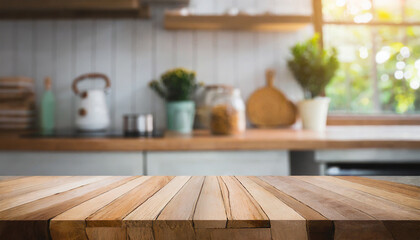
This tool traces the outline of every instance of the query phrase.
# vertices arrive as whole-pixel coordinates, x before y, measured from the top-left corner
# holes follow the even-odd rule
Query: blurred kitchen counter
[[[192,135],[186,136],[167,134],[162,138],[125,138],[121,137],[103,138],[31,138],[11,133],[0,133],[0,151],[7,151],[199,151],[204,150],[208,151],[219,150],[275,150],[279,149],[288,150],[314,150],[370,148],[391,149],[420,149],[420,126],[331,126],[324,132],[315,132],[292,129],[248,129],[243,135],[235,136],[213,136],[208,131],[196,130]]]

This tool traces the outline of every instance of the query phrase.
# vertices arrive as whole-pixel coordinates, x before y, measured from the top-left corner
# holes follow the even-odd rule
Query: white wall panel
[[[131,108],[133,100],[131,97],[132,93],[131,87],[134,81],[133,68],[133,60],[135,56],[132,52],[135,50],[134,45],[133,38],[136,34],[133,34],[134,25],[132,20],[124,20],[116,22],[116,40],[115,73],[116,76],[114,80],[115,90],[114,96],[115,98],[115,109],[113,121],[113,129],[122,129],[122,115],[132,112],[132,108]]]
[[[20,21],[16,23],[16,32],[17,30],[16,37],[16,60],[14,64],[14,74],[18,74],[22,76],[32,76],[33,74],[33,21]]]
[[[150,113],[154,111],[152,101],[154,93],[149,89],[148,83],[152,80],[154,76],[153,70],[153,61],[154,39],[154,30],[152,20],[145,20],[134,23],[137,28],[136,35],[136,64],[134,94],[135,98],[134,102],[135,106],[135,112],[140,113]]]
[[[167,70],[175,67],[176,57],[176,51],[175,49],[176,45],[175,36],[174,32],[169,31],[165,31],[162,27],[163,23],[163,15],[165,10],[164,6],[159,8],[155,9],[154,13],[156,17],[154,25],[155,31],[155,38],[154,61],[155,67],[154,78],[157,79]],[[157,94],[153,94],[153,100],[154,110],[157,128],[162,128],[165,126],[166,118],[166,110],[164,102]]]
[[[194,53],[195,49],[194,42],[194,35],[193,31],[187,31],[179,30],[181,31],[171,32],[175,34],[175,55],[176,53],[175,62],[175,66],[178,67],[183,67],[189,69],[193,69],[195,68],[194,63]]]
[[[18,66],[16,66],[16,34],[17,36],[16,27],[16,22],[10,21],[0,21],[0,33],[1,31],[0,38],[0,72],[1,76],[10,76],[16,74]]]
[[[56,49],[54,58],[56,62],[55,67],[55,74],[52,78],[52,82],[55,91],[56,107],[56,127],[62,129],[71,129],[74,125],[74,115],[73,102],[75,97],[73,92],[71,89],[71,85],[74,77],[74,71],[72,59],[73,33],[72,29],[73,21],[58,21],[56,24],[55,36],[54,40],[56,43]]]

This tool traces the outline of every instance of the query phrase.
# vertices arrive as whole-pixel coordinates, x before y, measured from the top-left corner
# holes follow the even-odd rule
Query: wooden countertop
[[[167,135],[162,138],[149,139],[133,138],[27,138],[14,135],[0,134],[0,150],[22,150],[45,151],[150,151],[227,150],[261,150],[284,149],[298,150],[313,149],[342,149],[365,148],[381,148],[420,149],[420,126],[331,126],[324,132],[315,132],[291,129],[249,129],[241,136],[212,136],[206,131],[196,131],[190,136],[177,136]]]
[[[420,235],[420,187],[398,183],[359,177],[317,177],[313,176],[287,177],[265,176],[261,177],[227,176],[218,177],[188,176],[108,176],[74,177],[34,176],[32,177],[2,177],[0,184],[0,239],[115,239],[295,239],[418,239]]]

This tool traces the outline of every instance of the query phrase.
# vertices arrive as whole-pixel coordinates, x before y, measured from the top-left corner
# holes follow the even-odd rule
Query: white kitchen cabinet
[[[147,175],[289,175],[290,169],[289,164],[288,151],[193,151],[184,151],[178,152],[147,152],[146,157]]]
[[[143,175],[143,152],[0,152],[0,175]]]

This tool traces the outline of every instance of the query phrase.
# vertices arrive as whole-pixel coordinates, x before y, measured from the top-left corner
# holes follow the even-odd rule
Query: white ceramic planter
[[[307,100],[303,100],[298,103],[298,108],[299,112],[302,122],[303,129],[315,131],[324,131],[326,127],[326,123],[328,110],[330,99],[327,97],[315,97],[317,98]]]

